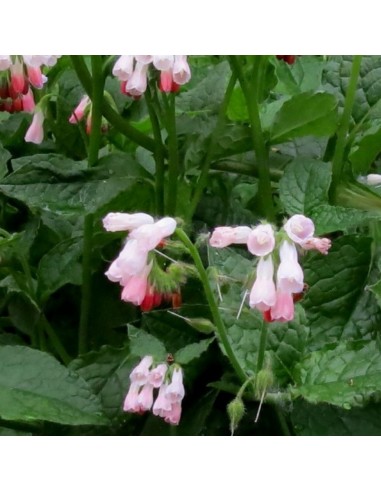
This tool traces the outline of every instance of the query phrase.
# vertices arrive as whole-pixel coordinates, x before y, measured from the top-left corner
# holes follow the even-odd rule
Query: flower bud
[[[233,435],[245,413],[245,407],[243,402],[241,398],[237,396],[235,399],[230,402],[227,406],[227,411],[230,421],[230,425],[231,435]]]
[[[259,371],[256,378],[256,383],[255,387],[256,395],[257,399],[261,399],[263,394],[267,389],[273,385],[274,379],[273,373],[270,367],[266,367]]]

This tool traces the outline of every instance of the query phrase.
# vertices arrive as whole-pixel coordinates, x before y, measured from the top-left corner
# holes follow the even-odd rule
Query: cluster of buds
[[[121,92],[138,100],[146,90],[147,86],[148,70],[151,64],[160,72],[159,86],[160,90],[167,93],[172,92],[177,92],[181,86],[187,83],[191,79],[191,74],[186,55],[123,55],[118,58],[115,64],[112,72],[114,76],[118,78],[121,83]]]
[[[176,425],[179,423],[181,415],[181,403],[184,397],[185,392],[183,382],[183,373],[181,367],[177,364],[170,367],[164,362],[154,366],[152,356],[146,355],[133,370],[130,375],[131,384],[125,399],[123,409],[127,412],[142,414],[152,409],[153,414],[164,419],[166,423]],[[158,393],[154,402],[154,390],[158,390]]]
[[[210,246],[220,248],[235,244],[246,244],[249,251],[259,258],[256,273],[256,279],[251,289],[249,303],[251,308],[255,308],[262,312],[265,320],[283,322],[291,321],[294,317],[294,302],[304,290],[304,276],[303,271],[298,261],[297,245],[306,250],[316,250],[323,254],[327,254],[331,244],[330,239],[314,237],[315,226],[312,220],[302,215],[293,215],[284,225],[280,231],[276,232],[271,224],[261,224],[252,229],[246,226],[232,227],[217,227],[210,238]],[[276,286],[274,280],[274,262],[278,266],[276,276]]]
[[[285,61],[288,64],[294,64],[296,59],[296,55],[276,55],[276,57],[277,59]]]
[[[35,103],[32,88],[41,89],[46,81],[46,77],[42,72],[41,66],[52,66],[56,63],[58,56],[44,55],[17,55],[13,56],[9,55],[0,55],[0,111],[6,111],[11,113],[20,111],[33,112],[35,107]]]
[[[128,231],[129,235],[122,250],[105,273],[110,281],[119,283],[122,287],[121,299],[126,302],[130,302],[139,307],[144,311],[148,311],[158,306],[164,301],[172,301],[173,307],[178,307],[181,303],[181,296],[179,292],[178,283],[172,279],[180,278],[175,265],[168,268],[171,274],[172,281],[168,280],[169,275],[160,268],[153,252],[157,248],[164,246],[164,239],[169,237],[176,230],[176,220],[170,217],[163,218],[155,222],[152,216],[144,213],[129,214],[125,213],[109,213],[103,220],[103,225],[106,230],[111,232],[122,231]]]

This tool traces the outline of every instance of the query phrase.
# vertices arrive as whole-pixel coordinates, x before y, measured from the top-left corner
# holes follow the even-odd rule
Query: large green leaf
[[[18,420],[22,421],[37,420],[45,420],[58,423],[72,425],[83,425],[87,424],[98,425],[107,423],[103,416],[99,399],[94,395],[86,381],[62,365],[50,355],[30,348],[17,346],[0,346],[0,417],[5,420]]]
[[[312,93],[309,92],[300,94],[294,96],[283,104],[275,118],[270,133],[270,139],[272,144],[286,141],[296,137],[300,137],[308,135],[323,136],[333,134],[336,128],[337,120],[337,103],[336,99],[333,95],[325,93]]]
[[[359,348],[350,343],[341,343],[332,350],[325,350],[313,352],[298,364],[293,372],[297,385],[293,390],[294,396],[301,396],[311,403],[328,403],[348,409],[354,406],[362,406],[375,394],[381,391],[381,353],[379,343],[372,341]]]
[[[369,212],[362,210],[355,209],[338,206],[332,206],[327,204],[323,204],[317,206],[309,212],[309,217],[314,221],[316,229],[315,230],[317,235],[327,234],[336,231],[345,231],[361,225],[366,225],[371,218],[380,219],[381,216],[375,212]]]
[[[150,355],[155,358],[157,362],[163,362],[166,358],[167,353],[166,348],[162,342],[157,338],[141,329],[136,328],[132,326],[128,326],[128,331],[130,342],[130,346],[131,354],[136,356],[143,357],[147,355]]]
[[[297,94],[301,92],[312,91],[318,90],[321,86],[322,74],[324,66],[324,61],[322,57],[306,55],[308,56],[298,56],[294,64],[290,65],[281,60],[274,62],[276,70],[276,74],[279,79],[274,91],[287,94]]]
[[[305,275],[305,280],[309,287],[303,303],[308,317],[310,328],[309,348],[314,350],[330,343],[336,343],[341,340],[368,338],[375,335],[375,331],[381,319],[379,310],[370,292],[363,289],[367,282],[371,257],[371,238],[360,236],[344,236],[333,241],[332,247],[326,256],[313,253],[308,255],[303,264]]]
[[[372,163],[374,162],[381,151],[381,127],[372,126],[370,130],[356,142],[355,146],[350,155],[349,158],[352,164],[352,168],[355,175],[363,174],[367,174]]]

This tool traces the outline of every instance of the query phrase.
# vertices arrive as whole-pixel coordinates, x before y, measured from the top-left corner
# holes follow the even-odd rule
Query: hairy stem
[[[176,127],[175,102],[175,94],[169,94],[169,97],[163,93],[163,99],[166,112],[166,118],[168,137],[168,155],[169,159],[168,172],[168,184],[166,206],[166,213],[171,216],[176,216],[177,194],[177,190],[179,170],[179,162]]]

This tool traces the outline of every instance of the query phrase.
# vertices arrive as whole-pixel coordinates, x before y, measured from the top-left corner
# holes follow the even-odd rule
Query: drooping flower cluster
[[[306,250],[316,250],[323,254],[327,254],[331,244],[330,239],[314,237],[315,226],[312,220],[300,214],[291,217],[279,232],[275,232],[273,226],[269,224],[261,224],[252,229],[246,226],[232,227],[220,227],[215,229],[210,239],[210,245],[219,248],[228,246],[232,244],[246,244],[249,251],[254,255],[259,257],[256,273],[256,279],[251,289],[249,303],[251,308],[255,308],[262,312],[265,320],[284,322],[292,320],[294,316],[294,298],[302,293],[304,288],[304,273],[298,261],[297,245]],[[278,266],[276,274],[276,285],[274,281],[274,260]]]
[[[45,55],[17,55],[13,56],[9,55],[0,55],[0,111],[6,111],[11,113],[20,111],[33,112],[35,105],[32,87],[38,89],[42,88],[47,79],[42,70],[43,65],[51,67],[56,63],[59,56]]]
[[[118,58],[113,68],[113,75],[118,78],[121,83],[121,92],[129,96],[136,98],[140,98],[147,88],[148,72],[151,63],[156,70],[160,71],[159,87],[162,92],[177,92],[181,85],[185,84],[191,79],[191,74],[186,55],[123,55]]]
[[[123,408],[125,412],[137,413],[141,414],[152,409],[153,414],[162,418],[168,423],[175,425],[179,423],[181,415],[181,403],[184,397],[185,392],[183,382],[183,373],[181,367],[176,364],[170,368],[164,362],[154,366],[152,356],[146,355],[133,370],[130,375],[131,384],[125,399]],[[159,390],[155,400],[154,395],[154,390]]]
[[[155,222],[152,216],[144,213],[129,214],[125,213],[109,213],[103,220],[103,225],[106,230],[111,232],[122,231],[128,231],[129,235],[122,250],[105,273],[110,281],[117,282],[123,287],[121,295],[122,300],[141,307],[142,311],[148,311],[160,305],[162,301],[172,300],[174,307],[182,301],[177,285],[173,292],[171,282],[161,290],[157,285],[156,277],[166,275],[157,265],[153,250],[160,247],[165,239],[172,235],[176,228],[176,220],[170,217],[163,218]]]

